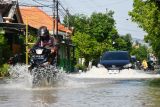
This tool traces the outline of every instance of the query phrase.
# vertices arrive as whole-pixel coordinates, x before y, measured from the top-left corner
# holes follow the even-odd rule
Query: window
[[[129,60],[129,57],[128,52],[107,52],[103,55],[102,60]]]

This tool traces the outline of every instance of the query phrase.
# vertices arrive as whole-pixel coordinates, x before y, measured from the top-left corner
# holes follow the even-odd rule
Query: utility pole
[[[55,33],[55,38],[59,37],[58,36],[58,28],[59,16],[58,18],[59,14],[59,1],[57,0],[53,0],[53,11],[52,9],[53,13],[53,36]]]
[[[25,35],[26,43],[26,65],[28,65],[28,59],[29,61],[28,56],[28,17],[26,20],[26,37]]]
[[[58,12],[59,8],[59,4],[58,0],[54,0],[54,21],[55,23],[54,24],[55,28],[54,26],[55,30],[55,34],[54,38],[56,39],[56,43],[57,45],[59,41],[58,34],[58,14],[59,10]],[[58,56],[58,51],[55,53],[57,54],[55,60],[56,58],[56,65],[58,60],[59,59]]]
[[[69,11],[70,10],[66,9],[67,19],[67,27],[70,28],[69,17]]]
[[[56,36],[58,39],[58,28],[59,16],[59,4],[58,0],[56,2]]]
[[[53,6],[52,10],[53,14],[53,37],[55,33],[55,0],[53,0]]]

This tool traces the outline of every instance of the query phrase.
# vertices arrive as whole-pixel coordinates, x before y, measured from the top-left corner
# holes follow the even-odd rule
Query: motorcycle
[[[149,61],[147,62],[148,66],[148,70],[154,71],[155,69],[155,63],[153,61]]]
[[[36,86],[41,84],[43,80],[44,81],[47,81],[47,84],[51,82],[56,76],[56,74],[58,71],[55,64],[55,60],[52,60],[56,58],[51,57],[51,49],[44,47],[35,47],[31,49],[30,52],[30,65],[29,70],[31,74],[33,77],[33,82],[32,80],[33,85],[37,85]]]

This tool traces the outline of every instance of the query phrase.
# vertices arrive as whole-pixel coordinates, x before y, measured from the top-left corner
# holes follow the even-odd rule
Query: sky
[[[133,7],[132,8],[133,0],[59,0],[64,7],[69,9],[69,12],[72,14],[76,14],[76,13],[80,14],[84,14],[88,16],[89,16],[93,13],[91,12],[105,12],[106,10],[106,9],[115,11],[114,12],[114,18],[116,21],[116,27],[118,30],[119,34],[124,35],[128,33],[130,33],[131,34],[133,38],[142,39],[144,38],[145,33],[141,28],[140,29],[136,23],[132,22],[130,16],[128,15],[128,11],[131,11]],[[34,2],[31,0],[20,0],[21,3],[26,3],[28,4]],[[43,1],[50,1],[47,3],[52,3],[52,0],[36,0],[40,2]],[[51,8],[50,10],[44,9],[46,12],[51,13]]]

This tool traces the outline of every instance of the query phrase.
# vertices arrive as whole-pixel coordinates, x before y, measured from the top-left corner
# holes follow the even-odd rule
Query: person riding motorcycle
[[[49,35],[49,32],[46,26],[42,26],[38,29],[38,33],[39,39],[36,44],[35,44],[33,48],[36,47],[42,47],[49,48],[51,51],[51,59],[50,63],[53,64],[55,63],[56,58],[57,54],[57,50],[56,41],[54,38]]]
[[[142,66],[145,71],[147,70],[148,66],[147,61],[144,59],[142,62]]]

